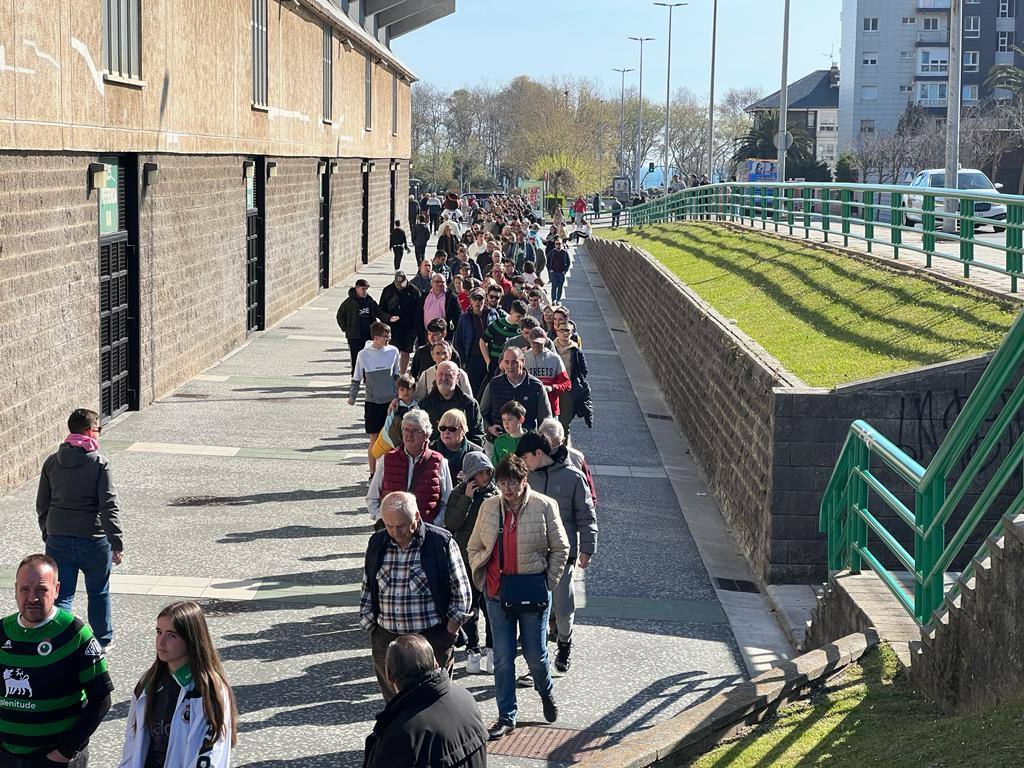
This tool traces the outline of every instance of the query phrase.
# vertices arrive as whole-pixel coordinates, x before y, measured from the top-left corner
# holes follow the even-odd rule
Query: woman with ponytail
[[[125,743],[119,768],[225,768],[229,767],[231,750],[237,740],[237,712],[233,692],[227,681],[220,658],[212,642],[202,609],[193,601],[181,601],[167,606],[158,615],[156,625],[156,659],[135,687],[127,720]]]

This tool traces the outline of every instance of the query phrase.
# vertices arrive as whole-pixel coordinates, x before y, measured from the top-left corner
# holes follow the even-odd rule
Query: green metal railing
[[[1020,477],[1024,452],[1024,435],[1015,435],[1012,427],[1024,404],[1024,381],[1017,381],[1019,366],[1024,358],[1024,314],[1016,320],[993,357],[963,409],[926,469],[865,422],[853,422],[821,502],[819,529],[828,536],[828,570],[859,572],[864,564],[873,569],[920,625],[927,626],[945,598],[954,595],[963,581],[969,579],[977,563],[987,556],[990,541],[1002,534],[1003,514],[948,593],[944,593],[944,577],[1013,476]],[[888,467],[914,496],[911,509],[872,472],[872,465]],[[890,510],[913,535],[912,550],[906,549],[878,517],[879,510]],[[913,593],[880,561],[881,551],[888,551],[911,574]],[[953,514],[970,491],[974,499],[959,526],[949,525]],[[1024,490],[1019,491],[1003,512],[1013,517],[1024,511]]]
[[[891,246],[893,258],[899,259],[902,250],[923,255],[926,268],[931,268],[935,259],[962,263],[964,277],[970,277],[973,268],[1009,276],[1010,290],[1016,292],[1019,278],[1024,277],[1024,196],[899,185],[877,185],[826,183],[746,183],[730,182],[690,188],[629,209],[622,221],[631,227],[670,221],[695,220],[728,221],[794,235],[802,232],[807,239],[812,231],[823,232],[826,243],[838,237],[846,247],[852,239],[864,241],[869,252],[876,246]],[[975,246],[1001,251],[995,261],[975,260]],[[978,227],[994,227],[996,232],[1005,231],[1005,237],[978,238]],[[956,200],[956,212],[945,211],[946,199]],[[942,231],[947,220],[952,222],[952,232]],[[906,236],[920,231],[920,240]]]

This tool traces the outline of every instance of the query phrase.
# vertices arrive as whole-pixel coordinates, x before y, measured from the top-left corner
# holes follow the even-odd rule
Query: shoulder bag
[[[504,550],[503,543],[504,535],[505,515],[501,504],[499,506],[500,523],[498,533],[499,563],[500,578],[499,599],[502,607],[507,614],[515,615],[543,612],[549,606],[550,594],[547,588],[547,579],[546,572],[535,574],[505,574],[504,569]]]

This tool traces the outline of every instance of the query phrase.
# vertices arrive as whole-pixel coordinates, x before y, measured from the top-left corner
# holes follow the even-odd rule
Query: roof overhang
[[[355,46],[361,49],[371,57],[387,63],[394,72],[410,83],[419,80],[414,72],[405,65],[390,49],[344,13],[329,0],[300,0],[300,4],[334,27]],[[398,2],[389,10],[393,10],[403,3]],[[381,0],[382,4],[389,0]]]
[[[379,14],[375,19],[380,27],[387,27],[392,38],[405,34],[453,13],[455,9],[455,0],[405,0],[399,4]]]

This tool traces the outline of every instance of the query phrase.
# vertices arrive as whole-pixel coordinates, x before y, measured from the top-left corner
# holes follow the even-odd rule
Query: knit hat
[[[515,455],[520,456],[540,450],[545,454],[550,455],[551,449],[547,439],[538,432],[532,430],[523,434],[515,448]]]
[[[467,479],[472,479],[476,473],[487,470],[493,471],[493,466],[491,462],[483,452],[477,451],[472,451],[467,453],[464,457],[462,465],[462,476]]]

